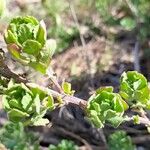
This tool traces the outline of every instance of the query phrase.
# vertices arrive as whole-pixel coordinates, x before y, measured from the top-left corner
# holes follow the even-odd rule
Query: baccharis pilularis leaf
[[[115,132],[109,136],[108,140],[108,144],[109,150],[135,150],[135,146],[132,142],[132,141],[131,137],[127,135],[125,131],[117,131]]]
[[[5,124],[0,130],[0,143],[2,143],[7,149],[12,150],[39,150],[40,146],[39,145],[38,137],[34,134],[33,133],[28,131],[29,132],[26,132],[24,127],[22,123],[21,122],[17,123],[15,123],[9,122]],[[6,150],[4,149],[0,147],[1,150]]]
[[[97,90],[95,94],[91,96],[88,102],[87,108],[86,110],[88,118],[95,126],[101,128],[102,126],[103,128],[105,123],[108,123],[116,127],[123,121],[123,115],[125,110],[129,108],[128,107],[127,103],[123,100],[119,94],[115,93],[113,93],[113,88],[111,87],[105,87]]]
[[[8,87],[4,92],[4,93],[2,97],[4,109],[7,111],[9,120],[13,122],[21,122],[25,124],[23,125],[44,125],[48,123],[49,123],[49,121],[43,117],[48,109],[52,110],[54,107],[54,103],[53,98],[42,91],[38,88],[34,87],[35,88],[29,88],[24,84],[23,83],[19,84],[15,83],[12,81],[9,82]]]
[[[121,77],[120,82],[120,95],[131,105],[129,106],[140,107],[150,109],[150,91],[148,85],[147,79],[141,74],[136,71],[129,71],[126,73],[124,72]]]
[[[42,73],[46,73],[46,69],[48,68],[50,61],[56,47],[56,42],[53,40],[48,40],[47,42],[47,37],[46,28],[45,24],[43,20],[39,22],[37,19],[31,16],[25,16],[23,17],[17,17],[11,20],[5,33],[4,38],[6,42],[9,51],[15,59],[24,64],[32,67],[36,70],[40,71]]]

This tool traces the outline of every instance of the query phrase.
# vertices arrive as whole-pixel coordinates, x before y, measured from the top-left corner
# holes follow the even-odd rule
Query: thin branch
[[[20,76],[12,72],[8,67],[2,68],[0,66],[0,75],[9,79],[13,78],[13,80],[14,78],[16,82],[21,83],[19,82],[26,83],[27,83],[27,80]]]
[[[140,41],[136,40],[135,45],[133,52],[134,62],[134,70],[136,70],[136,71],[140,72],[140,67],[139,54],[139,42]]]
[[[47,74],[50,80],[54,85],[59,93],[64,93],[62,89],[62,88],[58,82],[57,78],[55,77],[53,72],[52,69],[47,69]]]
[[[88,52],[88,50],[86,48],[86,44],[83,34],[81,32],[79,23],[75,10],[73,5],[71,1],[69,0],[68,0],[69,4],[69,6],[71,13],[72,16],[76,26],[79,32],[79,34],[82,46],[82,52],[81,50],[82,55],[85,60],[87,68],[88,68],[89,74],[91,79],[90,80],[91,86],[94,87],[94,84],[92,79],[93,77],[91,71],[91,67],[90,58]]]
[[[26,85],[33,88],[36,87],[37,87],[41,90],[45,92],[49,95],[51,95],[55,98],[61,97],[63,100],[65,104],[69,104],[70,103],[75,104],[79,106],[83,109],[85,109],[86,105],[87,105],[87,101],[76,97],[74,96],[67,95],[63,93],[59,93],[59,92],[53,90],[46,87],[41,86],[34,83],[27,83]]]
[[[5,68],[1,68],[0,66],[0,75],[2,75],[2,76],[7,78],[10,79],[12,78],[16,80],[14,81],[21,83],[21,82],[25,84],[30,87],[37,87],[41,89],[42,91],[47,92],[47,94],[51,95],[55,98],[61,97],[65,103],[66,104],[70,103],[78,105],[82,108],[84,109],[86,107],[87,101],[84,100],[73,96],[65,95],[64,93],[60,93],[51,89],[38,85],[34,83],[27,83],[29,82],[25,79],[24,79],[11,71],[6,65]]]
[[[72,132],[71,132],[59,127],[59,128],[56,129],[60,132],[63,132],[64,134],[73,138],[81,142],[86,146],[86,150],[92,150],[91,146],[90,146],[86,140],[77,135]]]

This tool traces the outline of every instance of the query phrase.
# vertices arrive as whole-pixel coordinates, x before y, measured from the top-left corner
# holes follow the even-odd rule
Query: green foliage
[[[143,41],[150,35],[148,31],[149,31],[149,27],[150,13],[149,14],[150,8],[150,1],[148,0],[126,0],[128,1],[120,0],[96,0],[96,3],[95,3],[97,11],[98,11],[102,19],[102,21],[108,25],[116,25],[118,26],[120,22],[120,24],[125,30],[129,30],[138,29],[138,31],[137,33],[140,39]],[[115,2],[115,6],[114,4]],[[139,27],[140,25],[140,29]]]
[[[110,135],[108,139],[108,142],[109,150],[135,150],[135,147],[132,143],[132,141],[130,137],[131,136],[127,136],[126,132],[122,131],[116,131],[116,132]]]
[[[66,140],[62,140],[57,146],[53,145],[51,145],[49,146],[49,150],[78,150],[79,149],[74,143],[74,142]]]
[[[1,76],[0,77],[0,95],[3,94],[4,90],[6,89],[8,84],[8,80],[5,78]]]
[[[141,74],[135,71],[129,71],[126,73],[124,72],[121,77],[120,84],[120,93],[123,98],[129,102],[130,106],[139,107],[150,109],[150,100],[149,102],[150,96],[150,92],[148,87],[148,83],[145,77]]]
[[[37,19],[31,16],[26,16],[24,17],[17,17],[11,20],[11,22],[10,22],[4,37],[5,37],[5,41],[6,41],[9,52],[11,53],[13,57],[22,63],[28,65],[32,67],[36,70],[40,71],[42,73],[46,73],[46,69],[48,68],[53,52],[50,51],[54,51],[54,48],[56,48],[56,43],[48,43],[47,38],[47,36],[45,24],[43,21],[39,22],[38,21]]]
[[[115,20],[110,12],[114,3],[117,5],[118,2],[115,0],[96,0],[96,3],[95,4],[96,8],[100,14],[101,17],[103,18],[104,22],[110,22],[108,23],[113,22],[115,21]]]
[[[75,91],[71,89],[71,84],[67,82],[63,82],[62,84],[62,88],[65,94],[72,95],[73,95]]]
[[[124,17],[120,22],[120,23],[125,29],[130,30],[134,29],[136,26],[136,24],[135,20],[131,19],[133,18],[128,17]]]
[[[48,120],[43,118],[43,117],[48,109],[53,109],[54,105],[54,103],[53,98],[45,93],[39,89],[35,87],[36,88],[30,88],[30,89],[25,85],[23,83],[19,84],[16,84],[11,81],[8,85],[8,88],[5,90],[2,98],[3,102],[4,109],[7,111],[9,120],[16,123],[19,122],[23,122],[25,126],[26,125],[45,125],[49,123],[49,121]]]
[[[11,150],[39,150],[39,143],[36,136],[31,132],[28,132],[24,131],[24,128],[22,123],[8,123],[1,129],[0,130],[0,143],[2,143],[7,148]]]
[[[67,48],[73,40],[73,39],[79,35],[79,32],[76,27],[64,27],[66,26],[62,24],[58,25],[55,24],[55,25],[48,30],[48,34],[52,37],[56,39],[57,43],[57,51],[55,52],[60,52]]]
[[[79,32],[75,25],[68,26],[66,22],[63,22],[62,15],[63,13],[65,16],[65,13],[69,15],[70,15],[69,4],[68,2],[67,4],[65,0],[58,1],[58,0],[55,1],[51,0],[43,0],[43,5],[47,13],[51,18],[52,21],[51,28],[48,29],[48,35],[53,38],[56,39],[57,43],[57,51],[55,52],[60,52],[67,48],[75,37],[79,36]]]
[[[105,87],[97,90],[95,94],[91,96],[88,102],[87,109],[87,114],[89,119],[96,127],[100,128],[104,127],[105,122],[106,123],[110,123],[112,126],[117,127],[123,120],[123,115],[125,110],[128,109],[128,106],[125,101],[123,101],[120,95],[116,93],[113,93],[113,88],[111,87]]]

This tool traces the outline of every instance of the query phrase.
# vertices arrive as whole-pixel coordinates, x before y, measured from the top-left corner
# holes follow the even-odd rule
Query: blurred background
[[[3,34],[10,20],[16,16],[30,15],[34,16],[40,20],[44,20],[46,24],[48,37],[50,39],[55,39],[57,43],[57,48],[51,64],[53,69],[56,73],[60,82],[64,80],[71,82],[76,96],[84,99],[88,99],[95,89],[105,85],[111,85],[115,87],[115,91],[117,91],[119,87],[119,78],[123,71],[134,70],[141,72],[150,80],[150,18],[150,0],[7,0],[7,8],[3,17],[0,21],[0,40],[1,46],[6,47],[3,43]],[[111,127],[107,126],[102,130],[94,129],[86,119],[85,121],[83,111],[76,106],[69,105],[61,109],[47,114],[47,116],[53,123],[55,127],[49,128],[36,128],[32,129],[39,133],[40,133],[41,145],[45,146],[58,143],[61,139],[66,138],[74,140],[79,145],[83,144],[79,139],[71,135],[77,135],[84,139],[96,149],[102,148],[108,135],[115,130]],[[123,124],[119,129],[124,129],[133,139],[140,149],[140,150],[149,149],[150,136],[148,134],[144,126],[140,125],[133,126],[132,122],[131,123]],[[33,81],[36,73],[31,73],[27,67],[20,71]],[[8,60],[9,67],[16,72],[18,71],[18,65],[13,65]],[[42,82],[47,82],[39,75],[36,79]],[[1,124],[5,121],[5,113],[2,113]]]

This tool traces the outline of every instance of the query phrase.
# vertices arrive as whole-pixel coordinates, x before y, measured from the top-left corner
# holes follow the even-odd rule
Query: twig
[[[64,93],[59,83],[58,82],[58,81],[53,74],[54,74],[52,70],[51,69],[47,69],[47,74],[49,78],[55,86],[56,87],[58,92],[60,93]]]
[[[92,79],[93,77],[91,71],[90,59],[88,54],[88,50],[86,48],[85,50],[86,46],[86,43],[83,35],[80,30],[80,27],[76,13],[73,5],[72,5],[70,0],[68,0],[69,4],[69,9],[70,7],[71,14],[73,18],[77,28],[79,32],[80,39],[82,44],[82,52],[81,50],[84,60],[85,58],[86,65],[88,69],[89,73],[91,79],[90,80],[91,86],[94,87],[94,85]],[[84,51],[86,50],[86,52]]]
[[[133,52],[134,60],[134,70],[138,71],[139,73],[140,71],[140,67],[139,54],[139,42],[140,41],[136,40],[135,45]]]
[[[16,82],[21,83],[19,82],[26,83],[27,83],[27,80],[16,74],[11,71],[8,67],[2,68],[0,66],[0,75],[9,79],[14,78]]]
[[[139,50],[140,42],[138,38],[138,36],[140,28],[140,19],[139,18],[141,17],[138,16],[138,12],[136,8],[134,6],[131,1],[127,0],[125,0],[126,3],[128,7],[134,16],[134,18],[136,22],[136,28],[137,32],[136,35],[136,39],[135,46],[133,50],[134,64],[134,70],[139,71],[140,71],[140,67],[139,54]]]
[[[27,86],[32,87],[37,87],[41,89],[42,91],[47,92],[47,94],[51,95],[55,98],[61,97],[64,100],[65,104],[72,103],[78,105],[82,108],[84,109],[86,107],[87,101],[84,100],[73,96],[66,95],[62,93],[60,93],[51,89],[38,85],[34,83],[28,83],[28,81],[27,80],[22,78],[16,74],[11,71],[6,65],[5,68],[0,67],[0,75],[2,75],[2,76],[7,78],[10,79],[12,78],[16,80],[15,81],[20,83],[21,82],[26,84]]]
[[[59,127],[59,128],[56,129],[60,132],[63,132],[65,134],[78,140],[83,143],[86,147],[86,150],[92,150],[91,146],[90,146],[86,140],[75,134],[71,132]]]
[[[26,85],[30,87],[37,87],[48,94],[49,95],[51,95],[55,98],[61,97],[65,103],[66,104],[70,103],[78,105],[83,109],[86,107],[87,103],[87,101],[76,97],[74,96],[72,96],[66,95],[62,93],[58,93],[58,92],[48,88],[38,85],[34,83],[27,83]]]

